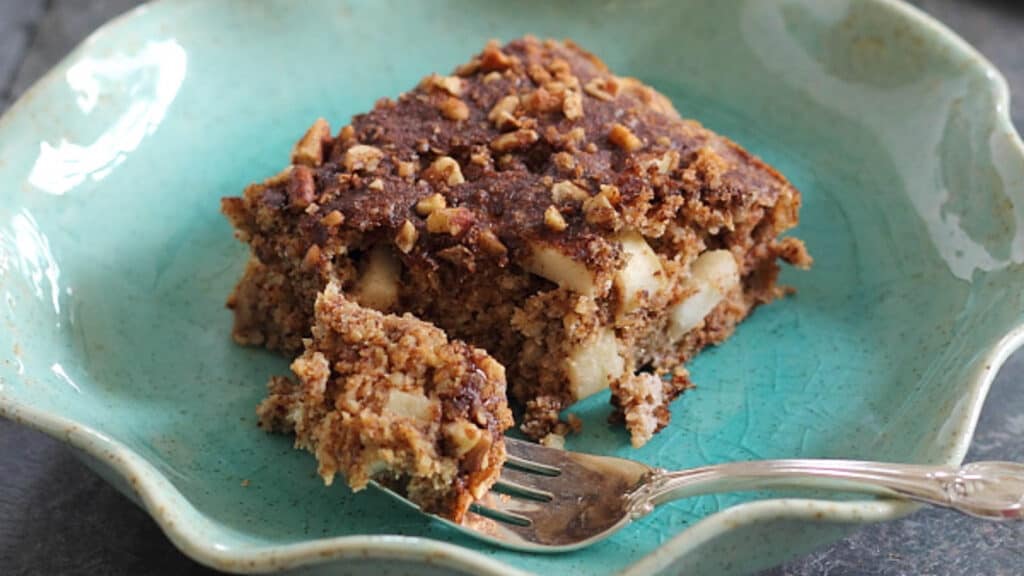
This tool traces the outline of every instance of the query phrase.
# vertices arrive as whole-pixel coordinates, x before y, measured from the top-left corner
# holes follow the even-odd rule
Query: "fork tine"
[[[521,473],[517,474],[513,471],[507,470],[503,470],[502,475],[494,485],[494,489],[502,493],[512,496],[519,496],[535,500],[547,502],[554,499],[554,493],[539,487],[535,484],[531,482],[522,482],[530,478],[523,478]]]

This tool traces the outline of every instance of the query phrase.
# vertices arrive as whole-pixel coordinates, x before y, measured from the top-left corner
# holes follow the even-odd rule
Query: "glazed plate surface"
[[[24,96],[0,121],[0,413],[76,445],[93,466],[144,506],[185,554],[228,571],[361,571],[383,561],[398,570],[456,569],[476,573],[743,573],[777,563],[839,538],[860,523],[888,520],[914,510],[912,506],[842,495],[755,493],[696,498],[666,506],[600,545],[567,555],[529,555],[496,549],[466,538],[372,490],[354,495],[340,482],[327,490],[316,476],[314,459],[255,427],[254,409],[268,375],[287,370],[282,358],[232,344],[224,301],[247,255],[218,211],[219,199],[279,170],[296,138],[319,115],[338,128],[381,96],[395,96],[431,71],[446,72],[480,49],[488,38],[570,37],[601,56],[618,73],[637,77],[667,94],[681,112],[736,140],[786,174],[805,194],[798,234],[817,260],[812,271],[784,273],[798,295],[759,310],[723,346],[707,351],[690,365],[697,387],[675,404],[672,425],[641,450],[632,450],[624,432],[607,424],[607,393],[575,408],[586,428],[567,447],[678,468],[725,461],[788,457],[837,457],[929,463],[961,461],[993,373],[1024,336],[1024,148],[1008,121],[1006,83],[972,48],[914,9],[889,0],[502,2],[311,1],[306,3],[180,0],[144,6],[103,27]]]

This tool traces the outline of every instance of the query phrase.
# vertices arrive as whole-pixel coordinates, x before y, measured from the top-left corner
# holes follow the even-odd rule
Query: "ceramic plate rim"
[[[189,511],[203,517],[151,464],[123,444],[91,428],[57,415],[15,402],[0,387],[0,416],[43,432],[102,462],[131,484],[139,503],[181,551],[203,564],[228,572],[269,572],[346,558],[405,560],[488,575],[529,574],[524,571],[467,548],[427,538],[374,535],[325,538],[290,544],[230,550],[207,543],[185,518]],[[742,525],[777,519],[825,523],[865,524],[897,519],[919,509],[917,504],[882,500],[835,501],[816,499],[779,498],[738,504],[702,519],[625,569],[621,574],[635,576],[656,572],[717,535]],[[882,8],[895,11],[908,22],[933,34],[944,46],[968,58],[970,65],[983,71],[994,102],[995,125],[1009,134],[1015,153],[1024,159],[1024,144],[1010,117],[1008,82],[995,66],[952,30],[919,9],[900,0],[871,0]],[[1013,352],[1024,345],[1024,323],[1020,323],[990,348],[964,387],[970,403],[961,432],[946,454],[945,463],[958,465],[966,455],[988,390],[1000,367]],[[123,13],[98,28],[26,91],[0,118],[0,129],[41,89],[63,78],[63,71],[98,38],[112,33],[155,4],[173,0],[156,0]]]

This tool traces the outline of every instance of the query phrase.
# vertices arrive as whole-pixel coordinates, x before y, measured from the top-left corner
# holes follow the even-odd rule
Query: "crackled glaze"
[[[300,565],[329,574],[342,561],[352,570],[366,570],[365,557],[482,573],[747,572],[840,537],[855,523],[888,519],[912,510],[911,506],[822,495],[767,499],[771,494],[708,496],[671,504],[598,546],[569,555],[533,556],[495,550],[468,540],[372,491],[351,495],[342,485],[323,489],[308,458],[255,428],[253,410],[268,374],[286,369],[283,359],[231,344],[223,302],[246,254],[217,211],[218,199],[278,170],[296,136],[318,115],[338,126],[381,96],[398,94],[428,72],[449,70],[493,36],[507,39],[526,33],[575,38],[621,72],[649,82],[671,97],[680,111],[735,139],[779,168],[805,193],[800,236],[818,261],[811,272],[785,275],[798,295],[756,312],[725,345],[702,354],[690,367],[698,387],[676,404],[672,427],[636,451],[622,432],[605,424],[607,395],[598,395],[575,408],[586,427],[567,447],[628,457],[669,468],[754,458],[835,457],[954,463],[963,458],[987,386],[1003,358],[1024,339],[1024,152],[1007,119],[1005,85],[995,71],[958,38],[912,9],[888,0],[603,3],[311,2],[300,12],[291,3],[182,0],[146,6],[103,28],[24,96],[0,121],[0,413],[64,439],[87,452],[90,463],[145,506],[184,552],[226,571],[265,571]],[[392,30],[373,35],[365,21],[387,19]]]

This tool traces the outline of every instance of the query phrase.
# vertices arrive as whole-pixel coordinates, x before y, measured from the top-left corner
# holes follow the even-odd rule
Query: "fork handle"
[[[972,516],[994,520],[1024,520],[1024,464],[1008,462],[976,462],[961,466],[932,466],[841,460],[806,460],[794,459],[727,463],[675,472],[657,470],[650,475],[645,483],[630,495],[630,510],[635,518],[646,515],[657,505],[668,501],[705,494],[776,488],[791,489],[822,489],[873,494],[908,499],[957,510]]]

